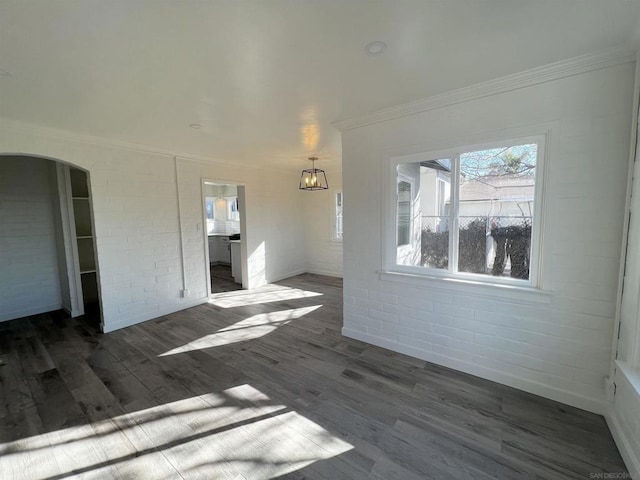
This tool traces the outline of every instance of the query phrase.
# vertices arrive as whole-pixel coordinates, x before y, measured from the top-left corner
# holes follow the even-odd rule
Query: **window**
[[[214,220],[215,202],[215,198],[213,197],[207,197],[205,198],[205,202],[206,216],[207,220]]]
[[[227,207],[227,219],[233,221],[239,221],[239,209],[238,204],[237,197],[229,197],[226,199]]]
[[[335,193],[334,202],[334,240],[342,241],[343,237],[343,193],[340,191]]]
[[[504,283],[535,283],[538,211],[538,173],[541,138],[535,138],[482,147],[458,149],[437,154],[421,154],[394,158],[396,190],[394,199],[395,243],[391,255],[393,269],[413,273],[468,277]]]
[[[397,246],[410,245],[411,227],[412,193],[411,182],[406,180],[406,177],[399,176],[397,184]]]

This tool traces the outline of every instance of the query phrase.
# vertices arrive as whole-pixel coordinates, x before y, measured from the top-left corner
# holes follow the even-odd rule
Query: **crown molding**
[[[290,173],[294,170],[275,167],[254,166],[232,163],[213,158],[195,154],[175,151],[139,144],[120,141],[110,139],[42,126],[0,117],[0,130],[39,137],[92,146],[167,157],[209,165],[223,166],[233,168],[266,171],[278,171],[284,173]],[[0,151],[3,149],[0,144]]]
[[[415,101],[383,109],[357,117],[335,121],[331,124],[340,131],[345,131],[414,114],[486,97],[548,82],[592,71],[628,63],[636,62],[636,48],[628,45],[624,45],[575,57],[525,71],[428,97]]]

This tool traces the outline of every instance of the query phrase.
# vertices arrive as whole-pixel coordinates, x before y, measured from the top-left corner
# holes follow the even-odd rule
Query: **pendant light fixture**
[[[323,190],[328,189],[328,184],[325,171],[320,169],[315,169],[315,162],[318,157],[311,157],[307,158],[312,162],[312,169],[303,169],[301,176],[299,187],[299,189],[308,191]]]

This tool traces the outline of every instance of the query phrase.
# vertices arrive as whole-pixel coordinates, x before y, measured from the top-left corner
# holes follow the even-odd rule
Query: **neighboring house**
[[[532,217],[535,188],[535,176],[529,175],[523,176],[498,175],[467,179],[462,182],[460,188],[460,217],[480,216],[495,217]]]
[[[535,175],[490,175],[471,179],[464,178],[460,186],[459,216],[464,217],[484,216],[493,217],[531,217],[533,213],[533,204],[535,189]],[[448,217],[450,210],[451,180],[449,172],[431,168],[421,167],[420,178],[420,209],[422,217]]]
[[[451,181],[450,160],[422,161],[418,164],[407,164],[398,166],[398,238],[397,245],[398,265],[426,266],[428,256],[425,251],[433,248],[434,240],[444,246],[446,242],[435,239],[432,234],[448,236],[451,220]],[[498,251],[501,240],[497,235],[501,227],[532,226],[535,185],[535,175],[495,175],[468,178],[461,175],[459,192],[458,215],[460,231],[475,226],[477,233],[486,237],[482,263],[484,272],[493,272],[495,258],[504,253]],[[508,254],[505,265],[499,272],[510,274],[511,260]],[[484,225],[484,233],[477,230],[478,225]],[[525,247],[529,249],[530,235]],[[448,257],[444,251],[439,255]]]

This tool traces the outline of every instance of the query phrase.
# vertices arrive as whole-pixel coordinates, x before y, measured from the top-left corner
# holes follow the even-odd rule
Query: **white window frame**
[[[384,189],[395,194],[387,195],[386,216],[384,241],[383,266],[382,271],[397,274],[405,274],[417,277],[466,280],[475,283],[518,286],[540,289],[541,240],[542,223],[544,204],[544,171],[546,151],[547,134],[510,138],[484,143],[464,144],[457,147],[389,157],[388,167]],[[532,230],[529,280],[456,271],[458,248],[454,248],[458,238],[459,215],[459,156],[463,153],[533,143],[537,144],[536,174],[534,194],[534,212],[532,222]],[[449,269],[440,269],[418,266],[397,264],[397,182],[401,175],[397,171],[398,165],[415,163],[440,158],[452,158],[451,205],[450,235],[449,242]]]
[[[342,221],[342,231],[338,233],[338,195],[340,195],[341,201],[341,216],[344,220],[344,197],[342,189],[333,192],[332,201],[332,218],[333,224],[331,241],[334,242],[339,243],[343,242],[344,232],[344,221]]]
[[[225,197],[226,206],[227,220],[230,221],[238,221],[240,220],[238,204],[237,197]]]
[[[395,208],[396,236],[396,240],[395,244],[396,248],[411,247],[411,240],[414,231],[413,226],[413,198],[415,190],[415,183],[413,178],[403,174],[397,174],[396,177],[395,192],[396,190]],[[408,223],[409,229],[408,235],[409,243],[403,244],[398,244],[398,227],[397,223],[398,219],[398,200],[397,196],[398,190],[398,186],[400,182],[408,183],[410,186],[409,215]]]

